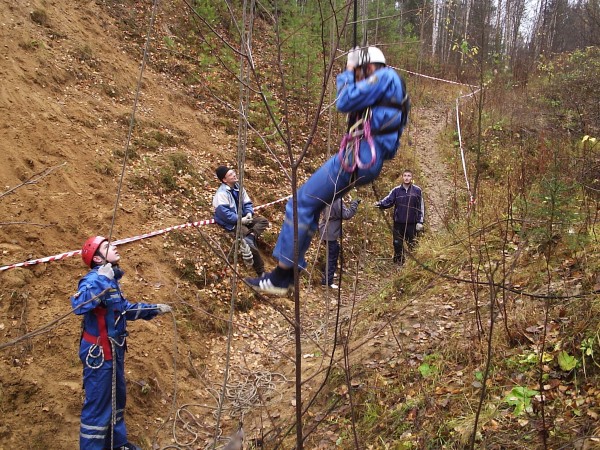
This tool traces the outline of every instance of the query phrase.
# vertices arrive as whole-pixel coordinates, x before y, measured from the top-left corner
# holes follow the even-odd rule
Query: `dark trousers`
[[[249,226],[243,225],[241,226],[242,230],[242,237],[246,237],[251,232],[256,238],[260,237],[267,228],[269,224],[268,220],[264,217],[258,215],[254,215],[252,222]]]
[[[393,241],[394,253],[393,262],[401,264],[405,261],[404,250],[405,241],[409,249],[413,249],[416,233],[416,223],[408,223],[394,222],[393,235]]]
[[[241,225],[241,230],[242,238],[245,238],[251,235],[249,244],[253,257],[253,268],[258,276],[265,272],[264,265],[264,261],[257,248],[257,238],[261,236],[268,226],[269,222],[265,217],[254,215],[252,222],[249,226]]]
[[[336,240],[334,241],[324,241],[327,242],[327,263],[323,270],[323,275],[322,279],[321,284],[329,286],[333,283],[336,270],[337,270],[338,259],[340,251],[340,243]]]

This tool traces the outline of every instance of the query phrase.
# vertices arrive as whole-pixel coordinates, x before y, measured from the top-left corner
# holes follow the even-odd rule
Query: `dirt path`
[[[422,187],[426,201],[426,222],[434,232],[442,227],[446,213],[446,208],[448,203],[451,181],[448,175],[449,171],[438,148],[438,137],[447,123],[450,112],[446,105],[435,104],[432,108],[415,108],[413,114],[417,116],[417,120],[413,122],[413,137],[417,158],[425,179]]]

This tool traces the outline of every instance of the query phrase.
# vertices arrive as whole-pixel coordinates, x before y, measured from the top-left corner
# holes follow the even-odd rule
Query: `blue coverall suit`
[[[123,297],[118,282],[124,272],[115,267],[115,279],[111,280],[104,276],[98,274],[98,268],[94,268],[80,280],[77,293],[71,297],[71,303],[75,313],[83,316],[83,331],[80,345],[79,356],[83,364],[83,383],[85,391],[85,400],[82,408],[80,428],[80,450],[102,450],[111,448],[112,387],[113,364],[116,364],[116,423],[113,427],[113,447],[119,447],[128,443],[124,414],[126,399],[126,390],[124,370],[125,342],[127,334],[126,329],[126,320],[153,319],[159,312],[156,304],[131,303]],[[106,290],[104,294],[89,302],[94,297]],[[113,355],[110,340],[114,341],[114,353]]]
[[[353,173],[347,173],[342,167],[338,155],[332,157],[313,174],[297,191],[298,207],[298,246],[299,250],[298,261],[300,267],[306,267],[305,254],[318,225],[320,213],[327,204],[331,204],[334,199],[341,196],[352,187],[368,184],[377,178],[382,168],[384,160],[392,159],[396,154],[403,126],[407,121],[399,107],[389,105],[401,103],[405,97],[402,80],[394,69],[387,67],[382,67],[366,79],[355,83],[353,70],[346,70],[337,77],[338,98],[336,104],[338,110],[345,113],[360,112],[371,106],[371,126],[376,152],[376,159],[373,165],[367,169],[358,169]],[[284,222],[277,242],[272,255],[286,266],[293,266],[294,252],[293,198],[287,202]],[[371,160],[371,152],[368,142],[363,139],[360,144],[359,156],[362,162],[367,163]]]

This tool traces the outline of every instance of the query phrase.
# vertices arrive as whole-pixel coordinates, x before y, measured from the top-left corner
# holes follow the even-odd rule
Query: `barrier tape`
[[[459,99],[473,96],[483,89],[477,86],[444,79],[438,78],[407,70],[390,66],[395,69],[417,76],[433,80],[440,81],[447,83],[470,87],[471,88],[478,88],[474,91],[464,95],[460,95],[456,99],[456,116],[457,132],[458,134],[462,165],[465,178],[466,186],[469,196],[469,210],[474,203],[475,203],[468,178],[464,149],[463,147],[460,123]]]
[[[160,235],[172,231],[181,229],[201,226],[215,223],[215,219],[209,219],[207,220],[197,221],[169,227],[159,230],[132,237],[122,239],[111,242],[115,245],[119,245],[136,241]],[[0,267],[0,272],[19,267],[26,267],[42,263],[51,262],[60,260],[81,254],[81,250],[74,250],[55,255],[8,265]],[[260,205],[254,208],[255,210],[259,210],[277,203],[281,202],[290,198],[290,195],[266,204]]]
[[[464,150],[462,140],[459,115],[460,114],[459,107],[459,99],[473,96],[483,89],[477,86],[430,76],[404,69],[393,67],[395,66],[389,66],[397,70],[402,71],[413,75],[429,79],[462,86],[466,86],[475,89],[473,92],[464,95],[460,95],[456,100],[456,117],[457,129],[459,140],[459,144],[464,175],[467,189],[469,196],[469,210],[475,202],[471,190],[468,178]]]
[[[453,84],[470,87],[473,88],[477,88],[478,86],[468,84],[450,80],[435,77],[426,75],[408,70],[406,69],[399,68],[392,66],[388,66],[400,71],[401,71],[417,76],[433,80],[440,81],[447,83]]]

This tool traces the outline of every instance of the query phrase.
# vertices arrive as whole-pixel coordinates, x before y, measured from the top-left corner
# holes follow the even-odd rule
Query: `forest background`
[[[316,238],[308,255],[312,263],[290,299],[257,297],[238,280],[248,269],[237,264],[236,243],[213,226],[190,226],[119,246],[126,274],[122,286],[129,299],[172,304],[173,316],[129,325],[127,421],[131,440],[148,449],[223,448],[243,423],[245,448],[363,448],[374,449],[449,448],[594,448],[600,438],[598,265],[599,120],[600,4],[597,0],[334,1],[252,2],[94,0],[82,1],[1,2],[0,187],[0,449],[64,449],[76,445],[82,396],[81,365],[77,355],[80,326],[67,301],[85,270],[77,256],[12,269],[11,264],[78,249],[88,235],[103,234],[114,240],[211,218],[217,164],[236,166],[257,205],[289,196],[337,147],[346,126],[345,117],[335,111],[335,74],[344,68],[346,51],[357,43],[381,46],[390,64],[406,79],[414,108],[396,160],[387,164],[378,182],[351,195],[365,199],[357,217],[345,225],[341,291],[322,290],[318,273],[323,251]],[[367,207],[397,184],[404,167],[411,167],[427,198],[427,229],[402,269],[391,264],[390,217]],[[261,210],[272,222],[260,250],[268,257],[277,237],[283,202]]]

